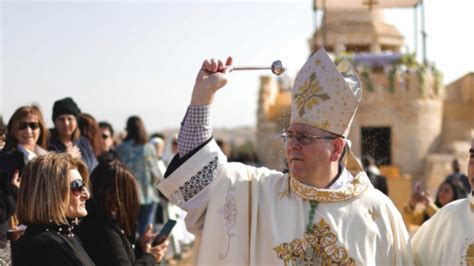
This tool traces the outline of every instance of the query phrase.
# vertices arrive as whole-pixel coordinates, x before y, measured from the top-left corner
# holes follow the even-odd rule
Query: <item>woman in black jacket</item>
[[[84,162],[90,174],[97,164],[97,160],[89,140],[82,136],[79,128],[78,127],[78,117],[82,112],[72,98],[67,97],[63,99],[57,100],[54,104],[52,117],[54,124],[54,128],[50,129],[51,134],[48,145],[48,150],[60,153],[68,153],[74,158],[79,158]]]
[[[40,156],[26,165],[18,195],[17,212],[19,221],[27,226],[25,233],[13,246],[13,265],[25,266],[32,265],[66,266],[71,265],[95,265],[85,251],[75,233],[78,218],[86,216],[87,212],[85,205],[86,200],[90,197],[87,187],[88,179],[86,166],[79,159],[73,159],[70,155],[50,153],[44,156]]]
[[[90,214],[81,222],[78,234],[86,250],[96,265],[154,265],[162,259],[166,251],[168,243],[166,242],[160,245],[152,246],[150,244],[155,236],[152,232],[150,224],[144,234],[140,238],[137,246],[138,250],[133,250],[132,243],[134,238],[139,206],[138,193],[135,177],[125,166],[117,160],[101,162],[94,170],[91,175],[92,198],[87,205]]]

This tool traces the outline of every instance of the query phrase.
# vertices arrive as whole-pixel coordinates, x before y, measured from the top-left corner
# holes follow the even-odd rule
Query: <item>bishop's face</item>
[[[293,177],[305,183],[309,183],[310,180],[319,174],[327,172],[331,161],[330,157],[332,152],[331,144],[332,140],[328,139],[313,139],[308,143],[302,143],[296,136],[309,136],[327,136],[328,134],[320,129],[308,125],[295,123],[290,126],[286,132],[290,134],[294,137],[288,139],[286,145],[286,157],[289,169]]]
[[[468,175],[471,186],[472,191],[474,191],[474,137],[471,142],[471,147],[469,151],[469,158],[468,171]]]

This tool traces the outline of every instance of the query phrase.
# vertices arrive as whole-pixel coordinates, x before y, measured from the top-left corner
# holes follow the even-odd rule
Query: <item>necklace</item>
[[[309,221],[306,230],[307,234],[308,233],[311,231],[314,220],[315,211],[316,211],[318,204],[318,202],[313,200],[310,200],[310,204]]]

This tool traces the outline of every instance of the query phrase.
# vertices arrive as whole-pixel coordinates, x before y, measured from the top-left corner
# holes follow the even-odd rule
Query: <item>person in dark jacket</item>
[[[0,265],[11,265],[11,255],[10,240],[7,233],[9,226],[9,221],[16,208],[16,200],[19,183],[14,181],[18,180],[14,175],[13,179],[8,178],[6,173],[0,171],[0,237]]]
[[[451,164],[453,173],[445,178],[445,181],[450,180],[456,180],[460,182],[463,186],[463,190],[464,190],[466,195],[471,191],[471,187],[469,182],[469,178],[464,174],[461,172],[461,168],[460,163],[458,159],[454,159]]]
[[[138,250],[134,251],[132,243],[135,234],[136,222],[138,215],[139,204],[138,197],[138,190],[134,176],[119,160],[108,160],[100,163],[91,174],[92,200],[88,202],[87,206],[90,214],[81,222],[79,229],[79,236],[86,250],[96,265],[113,265],[117,266],[134,265],[154,265],[162,259],[166,251],[168,243],[166,242],[160,245],[152,246],[150,244],[155,236],[152,232],[150,223],[145,233],[139,238]]]
[[[97,160],[91,145],[89,141],[85,138],[80,136],[80,132],[77,121],[78,117],[81,112],[78,106],[71,98],[68,97],[54,102],[52,119],[55,127],[50,130],[51,136],[48,146],[48,150],[60,153],[66,152],[74,158],[81,158],[87,167],[90,174],[97,164]]]
[[[364,170],[369,178],[369,179],[374,187],[379,190],[383,193],[388,196],[389,194],[387,182],[387,178],[385,176],[378,174],[380,173],[377,167],[376,167],[374,158],[369,155],[364,155],[361,160]]]
[[[27,227],[25,233],[13,246],[13,265],[23,266],[32,265],[64,266],[73,265],[81,266],[94,264],[83,248],[79,239],[75,234],[75,228],[77,224],[77,219],[87,215],[85,203],[90,196],[87,186],[88,178],[86,166],[79,160],[73,158],[67,154],[50,153],[37,158],[26,165],[18,195],[17,210],[18,220]]]
[[[12,215],[16,208],[16,199],[18,191],[19,183],[14,183],[15,179],[10,180],[5,173],[0,171],[0,224],[1,224],[9,220],[10,216]]]

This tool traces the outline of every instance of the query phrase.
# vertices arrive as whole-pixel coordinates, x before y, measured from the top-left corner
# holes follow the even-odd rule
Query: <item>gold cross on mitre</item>
[[[369,10],[372,10],[373,6],[378,5],[378,0],[366,0],[362,2],[363,5],[367,5],[369,8]]]

